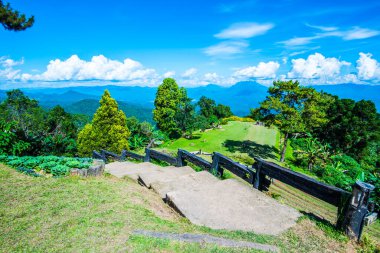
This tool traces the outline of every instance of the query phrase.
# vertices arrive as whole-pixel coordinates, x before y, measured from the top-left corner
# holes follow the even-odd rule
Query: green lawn
[[[276,159],[278,151],[278,131],[275,129],[258,126],[253,123],[247,122],[230,121],[227,125],[222,125],[220,129],[213,129],[203,132],[197,131],[192,139],[181,138],[177,140],[166,143],[159,148],[171,152],[176,152],[179,148],[191,151],[196,151],[201,150],[208,153],[219,152],[238,160],[250,162],[253,157],[258,156],[267,159]]]
[[[301,219],[296,226],[280,236],[267,236],[244,232],[232,232],[220,230],[214,230],[190,224],[185,218],[180,217],[163,203],[159,197],[151,191],[129,180],[104,176],[96,178],[81,178],[75,177],[57,178],[35,178],[21,174],[13,169],[0,164],[0,252],[256,252],[247,250],[223,248],[207,244],[191,244],[132,235],[132,231],[139,229],[178,233],[201,233],[233,239],[243,240],[276,245],[284,252],[345,252],[356,246],[346,240],[339,240],[320,229],[314,222],[308,219]]]

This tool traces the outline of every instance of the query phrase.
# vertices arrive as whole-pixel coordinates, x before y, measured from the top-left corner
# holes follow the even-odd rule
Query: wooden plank
[[[288,169],[280,166],[274,163],[268,162],[258,158],[255,158],[256,162],[255,165],[256,167],[260,166],[260,173],[264,174],[270,177],[278,180],[284,183],[294,187],[322,200],[335,206],[341,206],[343,197],[352,194],[348,192],[341,189],[318,181],[314,179],[302,174]]]
[[[149,156],[151,158],[162,161],[166,162],[172,165],[177,166],[178,162],[177,163],[177,158],[164,153],[162,153],[152,149],[145,149],[148,150]]]
[[[219,161],[219,165],[226,169],[230,171],[244,180],[250,183],[253,183],[253,180],[255,173],[246,166],[236,162],[229,158],[219,153],[215,152],[214,155],[213,159],[218,157]]]
[[[107,156],[110,156],[120,160],[121,158],[121,156],[109,151],[102,149],[101,152]]]
[[[179,158],[183,160],[187,160],[189,162],[206,170],[210,170],[211,168],[211,163],[207,161],[202,158],[195,155],[185,150],[179,149],[178,152]]]
[[[136,160],[143,161],[145,157],[145,156],[137,154],[133,152],[124,150],[123,153],[124,151],[125,156]]]
[[[100,153],[94,150],[93,153],[92,157],[95,159],[100,159],[104,160],[104,159]]]

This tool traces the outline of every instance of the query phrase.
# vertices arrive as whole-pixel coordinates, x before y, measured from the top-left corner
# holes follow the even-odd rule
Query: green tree
[[[209,118],[214,115],[215,115],[215,111],[216,105],[215,101],[211,99],[204,96],[203,96],[199,99],[198,104],[198,105],[200,109],[200,114],[207,118]]]
[[[186,90],[184,90],[175,116],[175,120],[178,128],[182,131],[182,136],[189,134],[190,138],[192,135],[193,131],[197,129],[196,120],[195,105],[191,103],[192,99],[187,97],[187,95]]]
[[[217,105],[215,101],[212,99],[202,96],[199,100],[197,104],[199,106],[200,110],[200,115],[207,119],[208,123],[207,127],[211,127],[219,124],[220,119],[221,119],[232,116],[233,115],[229,106],[224,105],[220,104]]]
[[[359,161],[363,159],[366,153],[366,148],[373,142],[379,142],[380,134],[380,117],[373,102],[364,100],[356,102],[350,99],[340,99],[336,97],[335,102],[331,104],[327,112],[327,117],[331,120],[322,128],[315,130],[315,132],[320,139],[330,144],[334,150],[340,151],[353,157]]]
[[[114,152],[119,153],[124,149],[129,149],[128,140],[130,133],[126,124],[126,116],[118,107],[116,100],[112,98],[108,90],[105,91],[100,101],[100,106],[95,113],[91,124],[87,124],[84,128],[78,135],[78,150],[81,155],[90,155],[93,150],[105,149]]]
[[[33,155],[44,154],[67,155],[74,155],[76,151],[76,145],[77,127],[74,119],[71,114],[65,112],[62,107],[58,106],[47,112],[40,106],[36,100],[28,98],[21,90],[12,90],[7,92],[7,97],[0,105],[0,117],[10,124],[4,126],[1,134],[9,144],[6,153],[11,154]],[[11,139],[7,138],[11,135]]]
[[[328,101],[327,97],[318,94],[314,89],[300,86],[298,81],[288,80],[290,81],[275,81],[268,91],[269,95],[260,105],[260,108],[252,113],[256,115],[259,114],[259,118],[268,124],[277,126],[283,136],[283,142],[280,161],[282,162],[285,160],[285,156],[288,140],[294,136],[307,132],[310,126],[317,127],[327,122],[324,110],[327,107]]]
[[[180,131],[175,120],[175,117],[179,109],[180,103],[185,94],[185,90],[179,88],[175,80],[171,78],[167,78],[163,80],[163,82],[158,88],[154,102],[155,108],[153,111],[153,117],[157,124],[158,129],[164,132],[171,138],[175,138],[180,136]]]
[[[215,107],[215,116],[219,119],[221,119],[229,117],[233,115],[233,113],[231,111],[230,107],[225,105],[219,104]]]
[[[30,27],[34,24],[34,16],[29,17],[31,18],[26,18],[25,14],[21,14],[17,11],[12,9],[9,3],[5,4],[4,4],[2,0],[0,0],[0,22],[6,30],[18,31],[22,31]]]

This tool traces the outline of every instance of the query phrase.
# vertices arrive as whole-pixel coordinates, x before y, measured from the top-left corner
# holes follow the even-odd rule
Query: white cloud
[[[282,44],[288,47],[299,46],[309,44],[314,40],[320,37],[318,36],[314,36],[310,37],[296,37],[285,41],[279,42]]]
[[[219,75],[217,73],[213,72],[214,73],[206,73],[203,78],[204,81],[209,83],[213,83],[215,84],[220,83],[221,80],[220,79]]]
[[[357,63],[358,78],[362,80],[376,80],[380,81],[380,63],[376,60],[372,58],[372,54],[368,53],[366,54],[361,52],[359,55],[360,56],[356,63]]]
[[[268,31],[274,27],[274,25],[269,23],[264,24],[252,23],[235,23],[230,26],[226,29],[215,35],[215,37],[223,39],[244,39],[251,38],[256,36],[265,34]]]
[[[344,40],[351,40],[364,39],[376,36],[380,34],[380,31],[365,28],[355,27],[350,30],[342,33],[341,36]]]
[[[222,42],[218,44],[209,47],[204,50],[204,54],[211,56],[216,56],[225,57],[243,53],[246,48],[250,45],[246,42],[242,41],[225,41],[227,42]]]
[[[24,64],[24,60],[23,57],[20,61],[16,61],[12,59],[8,58],[4,56],[0,57],[0,65],[5,68],[11,68],[15,66]]]
[[[197,73],[197,69],[195,68],[189,68],[191,69],[187,69],[182,75],[182,77],[187,78],[188,78],[195,75]]]
[[[169,71],[163,74],[164,79],[165,78],[173,77],[176,73],[175,71]]]
[[[328,26],[321,26],[306,24],[306,26],[308,26],[312,28],[327,32],[329,32],[338,30],[338,27]]]
[[[319,53],[312,54],[314,55],[309,55],[307,59],[300,58],[292,60],[292,68],[290,72],[288,72],[287,77],[290,78],[313,79],[321,79],[324,81],[335,78],[339,76],[341,72],[341,68],[344,66],[350,66],[350,63],[345,61],[341,61],[336,58],[327,58],[323,56],[323,55]]]
[[[33,75],[29,74],[23,74],[22,79],[26,81],[30,80],[35,81],[85,81],[94,80],[117,81],[125,81],[146,82],[157,77],[156,70],[145,68],[138,62],[128,58],[123,61],[111,60],[102,55],[92,57],[90,61],[81,60],[77,55],[72,55],[71,57],[65,60],[58,59],[50,61],[45,72]]]
[[[277,62],[271,61],[268,62],[261,62],[256,66],[252,66],[240,69],[234,72],[233,76],[241,78],[274,78],[276,77],[276,73],[281,65]]]
[[[290,57],[302,54],[304,54],[310,51],[316,50],[320,48],[320,46],[315,46],[317,47],[312,47],[308,48],[305,50],[293,52],[288,54]]]
[[[4,57],[0,57],[0,67],[1,65],[2,69],[0,69],[0,79],[6,79],[6,80],[18,78],[20,76],[20,72],[22,71],[13,68],[13,67],[24,64],[24,60],[22,59],[19,61],[15,61],[15,60],[2,56]]]
[[[309,25],[307,26],[312,27],[322,31],[321,33],[318,33],[313,36],[301,37],[297,37],[283,41],[278,43],[282,44],[287,47],[293,47],[305,45],[309,44],[316,40],[328,37],[338,37],[344,40],[354,40],[365,39],[379,35],[380,31],[366,28],[363,28],[355,26],[348,30],[342,31],[344,30],[339,30],[335,27],[313,26]]]

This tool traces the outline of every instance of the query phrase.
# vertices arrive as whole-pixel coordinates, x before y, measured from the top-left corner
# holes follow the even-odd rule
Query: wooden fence
[[[212,167],[212,164],[209,162],[200,157],[185,150],[179,149],[177,155],[178,153],[178,166],[185,166],[187,161],[203,169],[203,170],[207,170],[210,171]]]
[[[105,160],[110,156],[114,159],[119,160],[123,160],[127,158],[137,159],[136,160],[148,162],[152,159],[165,162],[171,165],[180,167],[185,165],[189,162],[205,170],[207,170],[217,175],[222,176],[224,170],[227,170],[251,184],[258,190],[264,190],[268,188],[272,179],[278,180],[321,200],[338,207],[338,218],[337,227],[346,231],[351,229],[347,227],[351,218],[347,214],[352,193],[341,189],[318,181],[305,175],[301,174],[280,166],[274,163],[263,160],[259,158],[254,158],[255,162],[251,167],[241,164],[215,151],[212,156],[212,162],[207,161],[196,155],[185,150],[179,149],[176,157],[146,147],[144,156],[128,151],[123,150],[121,156],[105,150],[101,150],[101,152],[93,151],[93,157]],[[360,238],[360,234],[356,237]]]
[[[146,153],[144,160],[145,162],[149,162],[152,158],[159,161],[163,161],[169,164],[174,166],[178,166],[178,162],[177,158],[169,155],[165,153],[159,152],[155,150],[151,149],[145,149],[145,153]]]

